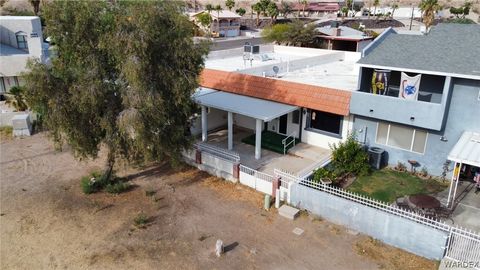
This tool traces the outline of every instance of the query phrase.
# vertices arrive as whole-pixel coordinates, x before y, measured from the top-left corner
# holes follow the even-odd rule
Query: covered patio
[[[255,146],[250,145],[242,142],[242,139],[252,134],[251,130],[244,129],[240,127],[235,127],[233,134],[235,148],[234,151],[239,154],[241,164],[250,168],[273,175],[275,169],[280,169],[288,171],[294,174],[300,174],[304,171],[314,167],[319,164],[329,159],[331,154],[330,150],[302,143],[298,144],[291,148],[288,154],[284,155],[265,149],[261,149],[261,158],[257,160],[253,154]],[[225,148],[228,143],[228,131],[225,129],[222,129],[209,133],[207,143],[218,147]]]
[[[255,144],[254,151],[256,160],[260,160],[262,156],[261,141],[262,143],[262,132],[264,129],[264,124],[289,113],[299,109],[298,107],[257,98],[219,91],[207,88],[200,88],[195,94],[193,98],[201,107],[201,139],[203,143],[208,141],[208,116],[207,108],[213,108],[227,112],[227,150],[237,150],[235,146],[239,142],[238,139],[243,139],[247,136],[240,138],[234,138],[234,114],[240,115],[254,119],[255,123],[254,131],[255,135]],[[296,140],[293,136],[291,140]]]
[[[457,197],[457,193],[459,181],[467,179],[462,179],[461,176],[462,171],[467,167],[470,171],[470,175],[468,178],[474,177],[472,179],[468,179],[475,181],[476,177],[480,177],[474,174],[480,174],[480,133],[473,132],[469,131],[465,131],[462,135],[449,154],[448,159],[449,160],[454,162],[454,168],[452,176],[452,180],[450,186],[447,201],[447,206],[454,208],[455,201]],[[474,175],[471,175],[472,170]]]

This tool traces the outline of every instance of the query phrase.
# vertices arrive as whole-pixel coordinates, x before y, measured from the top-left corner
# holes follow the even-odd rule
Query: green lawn
[[[378,200],[390,203],[395,201],[395,199],[406,195],[421,194],[433,194],[441,191],[448,187],[448,185],[432,179],[425,180],[404,172],[399,172],[388,169],[382,169],[384,170],[374,171],[371,175],[359,177],[347,188],[347,190],[372,197]]]
[[[263,131],[262,134],[261,143],[261,147],[268,150],[283,154],[284,148],[282,142],[283,139],[288,137],[283,135],[269,131]],[[242,138],[242,142],[247,144],[254,145],[255,145],[255,134],[253,134],[243,139]],[[291,143],[287,148],[287,150],[293,147],[293,143]],[[300,142],[296,139],[296,144]]]

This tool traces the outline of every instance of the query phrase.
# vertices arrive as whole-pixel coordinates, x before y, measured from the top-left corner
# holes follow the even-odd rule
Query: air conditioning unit
[[[378,170],[382,168],[386,165],[386,152],[384,149],[377,147],[371,147],[368,149],[369,163],[373,168],[374,168]]]

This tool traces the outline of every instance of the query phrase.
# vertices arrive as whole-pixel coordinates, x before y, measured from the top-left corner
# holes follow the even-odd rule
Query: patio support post
[[[207,107],[205,106],[201,106],[201,117],[202,135],[202,142],[206,142],[208,138],[207,131],[208,133],[207,122]]]
[[[455,169],[457,165],[457,162],[454,163],[454,168],[452,174],[451,182],[450,184],[448,196],[447,201],[447,207],[450,207],[451,195],[453,188],[454,182],[456,178],[456,174],[455,176],[456,171]]]
[[[259,119],[256,119],[256,126],[255,139],[256,137],[255,144],[255,159],[257,159],[257,160],[261,158],[261,138],[262,132],[263,120]]]
[[[228,112],[228,150],[232,150],[233,148],[233,114],[232,112]]]
[[[457,191],[460,174],[461,169],[463,164],[460,161],[459,169],[457,170],[458,172],[456,176],[454,177],[456,178],[454,192],[453,191],[452,205],[452,209],[455,203],[455,200]]]

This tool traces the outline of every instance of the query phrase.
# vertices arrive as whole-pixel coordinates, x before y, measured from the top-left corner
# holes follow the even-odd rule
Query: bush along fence
[[[391,245],[430,259],[440,260],[444,257],[463,264],[468,264],[470,268],[480,269],[480,235],[466,229],[451,226],[443,222],[412,211],[402,209],[371,198],[328,185],[318,183],[306,178],[298,176],[288,172],[276,169],[272,175],[261,172],[240,164],[240,159],[237,153],[205,144],[197,144],[194,150],[184,153],[186,161],[200,169],[222,178],[243,184],[263,193],[275,196],[276,188],[280,189],[280,199],[298,208],[307,210],[332,222],[358,231]]]
[[[480,235],[466,229],[451,226],[441,221],[407,210],[401,209],[383,202],[328,185],[301,178],[279,170],[275,170],[275,176],[282,181],[287,180],[291,188],[290,192],[291,204],[299,208],[307,210],[330,221],[358,231],[373,237],[391,245],[430,259],[440,260],[444,257],[456,261],[461,262],[480,269]]]

